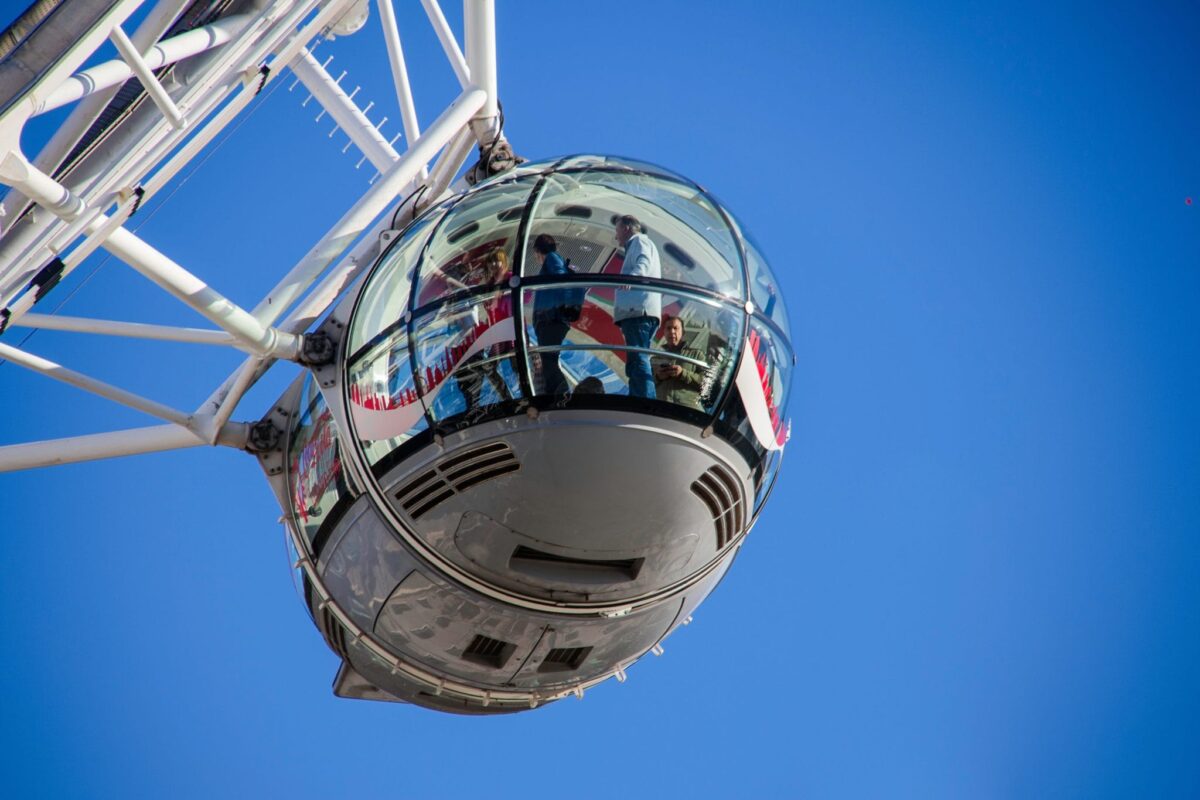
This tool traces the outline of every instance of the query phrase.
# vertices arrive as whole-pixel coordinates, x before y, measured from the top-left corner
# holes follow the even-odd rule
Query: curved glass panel
[[[735,307],[670,292],[638,289],[652,312],[641,316],[624,316],[613,309],[625,306],[621,295],[631,290],[615,285],[591,286],[575,281],[524,290],[523,302],[533,384],[537,394],[554,396],[573,393],[635,396],[667,402],[711,414],[731,376],[741,329],[741,310]]]
[[[418,283],[416,307],[420,308],[439,298],[474,287],[490,285],[507,285],[516,251],[516,239],[525,206],[538,178],[530,178],[492,185],[468,195],[447,213],[431,239],[422,260]]]
[[[482,412],[488,407],[521,397],[514,346],[515,337],[510,295],[508,291],[473,297],[447,304],[414,319],[414,345],[416,353],[418,385],[434,420],[443,420],[466,413]]]
[[[790,336],[790,332],[786,310],[780,290],[768,263],[753,240],[746,238],[745,243],[751,296],[755,310],[772,320],[785,334]]]
[[[374,337],[375,341],[349,364],[347,383],[350,398],[349,411],[361,447],[372,467],[402,444],[428,427],[424,407],[418,395],[412,372],[407,325],[395,324],[386,335]]]
[[[413,275],[418,256],[432,225],[439,215],[434,213],[418,219],[406,229],[401,240],[395,243],[386,253],[370,279],[370,291],[364,294],[349,334],[347,353],[354,354],[365,344],[397,320],[403,317],[407,310]]]
[[[349,494],[344,478],[336,427],[332,414],[318,388],[313,376],[310,372],[305,378],[299,408],[290,437],[288,455],[288,483],[294,523],[311,550],[314,538],[325,517],[338,502]]]
[[[529,231],[525,275],[538,274],[531,245],[541,233],[555,238],[559,251],[579,273],[640,274],[691,284],[740,299],[742,293],[741,258],[734,235],[710,200],[693,186],[665,178],[631,171],[580,171],[549,174],[537,199]],[[641,222],[645,236],[640,238],[639,250],[647,257],[642,265],[625,265],[628,245],[617,239],[616,221],[627,214]]]
[[[759,318],[751,317],[745,357],[746,369],[752,371],[746,387],[739,380],[739,388],[744,394],[743,400],[755,426],[755,432],[764,444],[773,437],[781,446],[788,434],[787,423],[784,417],[792,370],[792,355],[789,344]],[[769,434],[764,416],[769,422]]]

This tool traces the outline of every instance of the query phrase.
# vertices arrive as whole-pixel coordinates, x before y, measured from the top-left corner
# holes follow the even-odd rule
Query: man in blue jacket
[[[564,307],[568,290],[560,289],[542,289],[535,293],[533,319],[535,336],[539,347],[555,347],[562,344],[570,328],[570,323],[566,320]],[[541,264],[540,275],[561,278],[570,274],[565,262],[557,251],[557,242],[551,235],[542,233],[536,237],[533,247],[535,257]],[[569,388],[559,365],[560,351],[542,351],[540,355],[544,385],[543,393],[553,395],[564,395]]]
[[[626,371],[630,396],[649,398],[656,398],[655,382],[652,375],[650,354],[646,352],[660,323],[661,311],[661,295],[657,292],[638,288],[618,289],[615,294],[613,319],[622,332],[627,346],[642,349],[626,351]],[[639,220],[630,214],[617,218],[615,236],[618,244],[626,249],[621,274],[653,278],[661,278],[661,265],[657,248],[645,233]]]

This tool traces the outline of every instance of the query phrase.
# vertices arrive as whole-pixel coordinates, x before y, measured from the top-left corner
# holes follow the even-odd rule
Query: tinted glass
[[[289,445],[288,466],[288,483],[292,501],[293,522],[311,548],[313,539],[323,520],[341,499],[349,496],[345,481],[337,436],[337,428],[331,413],[310,372],[305,379],[298,415],[295,420]]]
[[[747,409],[752,415],[756,407],[765,411],[776,439],[781,443],[788,433],[786,420],[784,416],[792,369],[792,355],[787,342],[759,319],[752,316],[745,358],[754,371],[756,399],[744,398]]]
[[[407,327],[401,324],[384,337],[380,337],[349,365],[348,378],[350,413],[360,445],[372,466],[401,444],[426,428],[425,409],[418,395],[411,367]]]
[[[366,343],[402,317],[407,310],[415,265],[433,222],[437,217],[436,212],[413,223],[405,232],[401,241],[393,245],[370,278],[370,289],[365,294],[356,312],[350,334],[347,352],[353,355]]]
[[[414,319],[414,332],[418,385],[433,419],[442,420],[512,400],[521,396],[514,349],[514,333],[510,294],[506,291],[471,298],[445,305]]]
[[[695,188],[666,178],[630,172],[581,171],[570,173],[557,173],[548,177],[537,199],[529,233],[530,243],[541,233],[552,235],[559,243],[559,251],[580,272],[614,274],[622,273],[625,249],[615,238],[617,218],[631,214],[641,222],[663,279],[688,283],[737,298],[741,295],[741,260],[735,239],[714,205]],[[526,274],[536,274],[527,261]]]
[[[741,314],[738,308],[670,292],[648,291],[656,312],[642,330],[629,327],[625,320],[613,320],[617,294],[627,290],[613,285],[588,287],[580,280],[524,290],[525,329],[530,346],[530,365],[535,391],[543,396],[576,393],[619,395],[639,394],[631,388],[631,375],[648,377],[649,393],[642,396],[710,413],[731,377],[741,325]],[[658,320],[669,317],[675,319],[661,325]]]
[[[516,251],[516,240],[523,211],[536,178],[529,178],[501,184],[493,184],[464,198],[445,215],[432,237],[421,263],[416,307],[422,307],[439,298],[472,288],[487,285],[506,285],[511,273],[511,267]],[[497,270],[489,266],[496,260],[503,260],[503,267]]]

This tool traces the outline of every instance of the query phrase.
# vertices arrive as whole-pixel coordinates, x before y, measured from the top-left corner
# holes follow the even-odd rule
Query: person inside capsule
[[[501,344],[496,344],[481,351],[459,365],[455,377],[466,404],[466,410],[469,414],[479,408],[485,378],[494,390],[499,402],[513,399],[499,368],[503,353],[512,349]],[[470,268],[465,277],[467,286],[497,286],[510,271],[507,253],[502,248],[495,248],[486,254],[483,259]],[[511,298],[506,294],[500,294],[471,307],[459,322],[463,328],[475,328],[483,322],[510,316]]]
[[[622,333],[627,347],[625,369],[629,384],[629,395],[653,399],[656,393],[648,350],[653,336],[660,324],[661,310],[661,294],[640,288],[622,288],[615,293],[613,319]],[[657,248],[644,232],[641,222],[633,215],[625,214],[616,220],[615,237],[618,244],[626,249],[621,269],[622,274],[652,278],[661,278],[661,264]]]

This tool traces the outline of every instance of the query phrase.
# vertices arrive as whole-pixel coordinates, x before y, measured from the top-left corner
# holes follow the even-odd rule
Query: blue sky
[[[0,476],[5,512],[0,779],[14,797],[527,796],[1107,797],[1193,797],[1200,793],[1199,531],[1200,243],[1200,17],[1190,5],[894,4],[689,3],[616,6],[525,2],[499,4],[501,94],[514,147],[533,158],[580,151],[613,152],[663,164],[704,183],[735,211],[764,247],[787,296],[798,363],[788,409],[794,428],[778,488],[727,579],[658,657],[636,664],[628,682],[510,719],[463,719],[410,708],[336,700],[328,690],[336,665],[292,592],[275,505],[252,459],[230,450],[196,450]],[[175,195],[133,218],[140,234],[244,305],[253,304],[358,195],[369,177],[287,80]],[[238,360],[220,349],[79,339],[39,332],[27,349],[184,408],[195,407]],[[145,424],[142,418],[8,365],[0,366],[4,443]],[[196,325],[195,319],[115,261],[94,260],[46,300],[64,313]],[[398,8],[422,119],[428,124],[456,86],[416,3]],[[392,93],[374,18],[357,36],[323,47],[381,109]],[[245,402],[238,418],[256,417],[293,373],[283,367]]]

